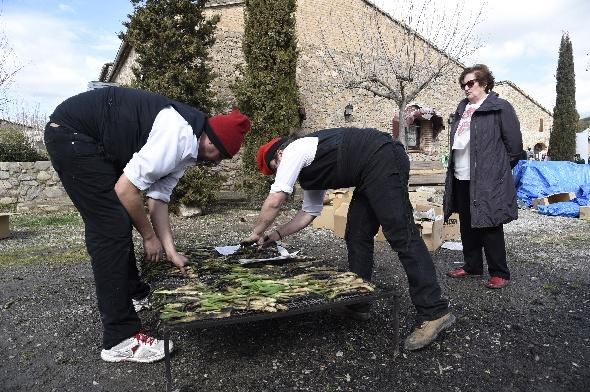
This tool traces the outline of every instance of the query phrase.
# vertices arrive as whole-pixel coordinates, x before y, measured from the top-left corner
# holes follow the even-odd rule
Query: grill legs
[[[166,330],[164,330],[164,342],[165,364],[166,387],[166,392],[172,392],[172,387],[171,362],[170,358],[169,339],[169,332]]]
[[[393,295],[393,325],[394,335],[393,340],[394,350],[393,354],[394,358],[398,357],[400,352],[399,335],[399,297],[396,290]]]

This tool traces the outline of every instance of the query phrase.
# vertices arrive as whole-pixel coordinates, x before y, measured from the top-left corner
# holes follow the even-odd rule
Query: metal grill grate
[[[398,300],[393,289],[389,288],[377,288],[372,292],[367,291],[349,292],[339,295],[335,298],[331,298],[314,293],[309,293],[279,301],[285,308],[273,312],[261,310],[228,309],[220,312],[200,313],[199,319],[161,320],[159,326],[163,334],[165,353],[165,370],[167,391],[172,391],[172,383],[171,364],[169,348],[169,335],[172,330],[183,329],[198,329],[266,320],[328,310],[347,305],[372,302],[385,297],[393,297],[394,301],[393,317],[394,339],[394,355],[398,352],[399,340],[398,329]],[[229,258],[224,258],[223,265],[212,268],[202,268],[201,261],[214,257],[210,248],[197,248],[184,250],[198,274],[198,281],[217,290],[224,290],[224,282],[219,281],[218,273],[223,273],[222,269],[238,262]],[[172,268],[167,271],[160,271],[152,276],[156,277],[156,282],[150,281],[154,287],[173,289],[187,284],[190,279],[178,275],[176,269]],[[280,272],[290,277],[312,270],[323,263],[320,261],[314,262],[307,259],[292,264],[288,263],[284,265],[285,270]],[[262,272],[269,268],[278,268],[278,266],[257,265],[249,268],[253,268]],[[316,277],[322,277],[322,271],[318,271]],[[330,274],[326,273],[326,279],[330,279]],[[270,271],[276,275],[276,270]]]

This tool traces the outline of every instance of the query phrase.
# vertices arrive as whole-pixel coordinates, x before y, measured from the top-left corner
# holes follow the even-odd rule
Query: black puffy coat
[[[515,186],[512,175],[512,164],[517,162],[523,149],[522,136],[518,118],[511,104],[507,101],[498,97],[497,93],[491,92],[479,108],[472,114],[470,130],[470,184],[471,226],[477,228],[494,227],[517,219],[518,215]],[[454,176],[454,155],[452,149],[456,129],[469,100],[465,99],[460,102],[454,115],[454,119],[451,130],[449,163],[445,182],[444,209],[445,221],[453,212],[457,212],[453,194]]]

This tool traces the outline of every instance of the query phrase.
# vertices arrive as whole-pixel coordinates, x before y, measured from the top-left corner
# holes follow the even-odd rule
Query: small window
[[[543,124],[543,120],[544,119],[540,118],[539,131],[539,132],[543,132],[544,129]]]
[[[407,137],[407,145],[408,149],[419,149],[420,147],[420,128],[419,124],[413,124],[408,128]]]

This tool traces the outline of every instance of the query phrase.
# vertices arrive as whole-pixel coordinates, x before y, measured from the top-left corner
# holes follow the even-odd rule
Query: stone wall
[[[0,162],[0,211],[19,212],[71,210],[74,208],[61,183],[57,174],[49,161],[40,161],[36,162]]]
[[[116,75],[112,79],[121,85],[131,85],[134,79],[132,68],[138,56],[134,48],[130,48],[128,56],[124,60],[122,66],[117,70]]]

